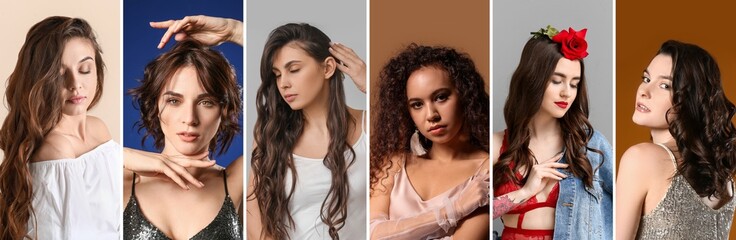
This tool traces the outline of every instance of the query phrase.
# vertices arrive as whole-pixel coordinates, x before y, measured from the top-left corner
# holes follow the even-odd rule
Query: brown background
[[[378,84],[378,76],[380,71],[390,58],[397,54],[412,42],[427,45],[441,45],[451,47],[461,52],[468,53],[488,86],[490,73],[489,58],[489,2],[472,0],[440,1],[436,0],[426,1],[415,0],[403,1],[370,1],[370,89],[370,102],[372,106],[377,102]]]
[[[634,109],[636,92],[641,80],[641,74],[664,41],[672,39],[695,44],[707,50],[717,61],[721,71],[724,90],[728,97],[732,102],[736,101],[736,44],[734,44],[734,3],[713,3],[713,1],[701,1],[701,4],[694,4],[690,1],[617,1],[616,26],[616,130],[616,145],[617,165],[621,156],[630,146],[641,142],[650,141],[649,133],[646,128],[635,125],[631,119]],[[736,238],[736,233],[732,227],[730,238]]]

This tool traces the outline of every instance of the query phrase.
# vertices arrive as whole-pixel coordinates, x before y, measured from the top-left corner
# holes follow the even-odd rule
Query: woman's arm
[[[648,191],[649,182],[645,176],[649,176],[647,164],[648,161],[638,161],[643,153],[641,145],[635,145],[627,150],[623,155],[620,161],[616,183],[617,188],[616,193],[616,239],[634,239],[637,234],[637,232],[642,213],[643,204]]]
[[[470,215],[458,223],[458,226],[453,235],[453,239],[489,239],[490,233],[490,228],[489,207],[487,206],[485,207],[479,208]]]
[[[242,206],[243,188],[243,156],[240,156],[229,165],[226,169],[227,179],[227,183],[228,191],[233,202],[237,209],[240,210],[240,206]]]
[[[152,177],[157,177],[169,179],[173,181],[183,189],[188,190],[190,184],[201,188],[205,185],[192,176],[185,168],[192,167],[207,168],[215,165],[215,161],[206,161],[200,160],[207,156],[206,153],[199,159],[192,159],[183,157],[169,156],[158,153],[153,153],[126,147],[123,149],[124,169],[129,170],[128,174],[132,175],[132,172],[143,176]]]
[[[254,174],[251,169],[248,176],[249,177],[247,193],[246,198],[246,235],[246,239],[270,240],[271,238],[265,235],[263,231],[263,226],[261,220],[261,214],[259,206],[257,197],[253,194],[254,188]]]
[[[388,174],[390,179],[381,182],[382,186],[375,186],[373,194],[371,194],[371,219],[370,223],[371,231],[370,235],[371,239],[416,239],[436,236],[438,237],[444,234],[457,225],[458,222],[480,207],[486,206],[488,201],[490,174],[487,172],[475,176],[471,182],[463,191],[461,195],[451,198],[445,200],[444,206],[422,212],[410,217],[398,219],[392,218],[388,215],[388,209],[391,201],[390,196],[393,184],[393,174]],[[383,171],[389,173],[395,173],[395,171]]]
[[[497,218],[505,214],[513,209],[520,204],[526,201],[540,192],[549,184],[553,184],[562,179],[567,177],[566,175],[556,170],[559,168],[566,168],[570,165],[556,162],[559,158],[563,157],[561,152],[555,156],[539,164],[533,166],[528,178],[524,186],[517,190],[495,198],[493,200],[493,219]]]
[[[187,38],[191,38],[200,42],[206,45],[218,45],[226,41],[232,42],[242,46],[243,44],[243,25],[241,21],[231,19],[199,15],[197,16],[188,16],[178,20],[171,20],[159,22],[151,22],[150,26],[154,28],[166,28],[167,30],[164,34],[158,46],[159,49],[164,47],[173,34],[175,36],[175,40],[180,41]]]

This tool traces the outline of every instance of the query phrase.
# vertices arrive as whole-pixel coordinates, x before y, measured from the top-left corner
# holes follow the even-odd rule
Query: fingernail
[[[200,181],[199,183],[201,187],[204,187],[204,184]]]

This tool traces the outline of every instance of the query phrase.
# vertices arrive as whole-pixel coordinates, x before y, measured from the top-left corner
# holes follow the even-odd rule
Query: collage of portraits
[[[300,240],[434,239],[532,240],[735,239],[736,181],[736,50],[730,31],[735,4],[724,0],[707,2],[610,0],[395,0],[158,0],[26,0],[1,3],[0,82],[0,240],[126,240],[209,239]]]

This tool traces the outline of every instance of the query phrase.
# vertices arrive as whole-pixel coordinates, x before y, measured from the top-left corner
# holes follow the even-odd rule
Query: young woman
[[[8,79],[6,94],[9,112],[0,131],[0,147],[4,152],[4,159],[0,167],[0,239],[113,239],[119,236],[119,213],[120,201],[114,196],[120,189],[120,146],[112,140],[106,125],[98,118],[86,114],[97,103],[102,94],[104,75],[104,65],[99,44],[90,25],[83,19],[56,16],[47,18],[36,24],[29,30],[24,44],[20,51],[15,69]]]
[[[348,74],[362,92],[365,88],[365,64],[352,50],[340,44],[331,44],[328,36],[318,29],[307,24],[290,23],[279,27],[272,31],[266,43],[261,60],[261,84],[257,92],[256,109],[258,115],[254,130],[254,149],[252,153],[247,202],[248,221],[247,225],[248,239],[365,239],[365,234],[365,158],[366,144],[364,126],[364,112],[346,106],[343,84],[343,72]]]
[[[637,90],[635,110],[632,119],[636,124],[650,128],[652,142],[641,143],[628,148],[621,158],[617,182],[617,239],[728,239],[735,207],[733,177],[736,172],[736,129],[731,121],[736,110],[723,92],[718,65],[710,54],[698,46],[670,40],[664,43],[643,73],[642,82]]]
[[[225,58],[218,52],[192,40],[180,42],[168,52],[161,55],[147,65],[140,86],[130,90],[141,112],[140,128],[146,130],[146,137],[153,137],[155,147],[162,149],[161,155],[193,159],[210,162],[209,156],[227,151],[233,138],[240,132],[238,121],[242,108],[242,101],[234,71]],[[242,234],[237,209],[242,198],[242,157],[229,165],[227,169],[216,166],[201,168],[171,165],[172,170],[178,172],[186,171],[199,182],[192,183],[199,188],[182,189],[167,177],[162,178],[138,174],[129,170],[125,170],[124,195],[127,204],[124,213],[124,239],[242,239]]]
[[[370,202],[371,206],[371,239],[426,239],[445,238],[468,239],[487,239],[489,235],[488,195],[490,190],[490,177],[488,161],[489,133],[489,99],[484,82],[468,55],[460,53],[451,48],[422,46],[413,44],[389,61],[380,74],[379,100],[376,110],[376,127],[372,138],[370,178],[371,188]]]
[[[526,43],[518,66],[511,79],[509,94],[504,109],[504,114],[507,130],[494,134],[494,217],[501,216],[504,225],[501,239],[612,239],[612,151],[610,145],[600,133],[596,132],[588,121],[588,99],[582,58],[587,57],[587,43],[584,39],[586,30],[576,32],[571,28],[558,33],[551,27],[539,31]]]

